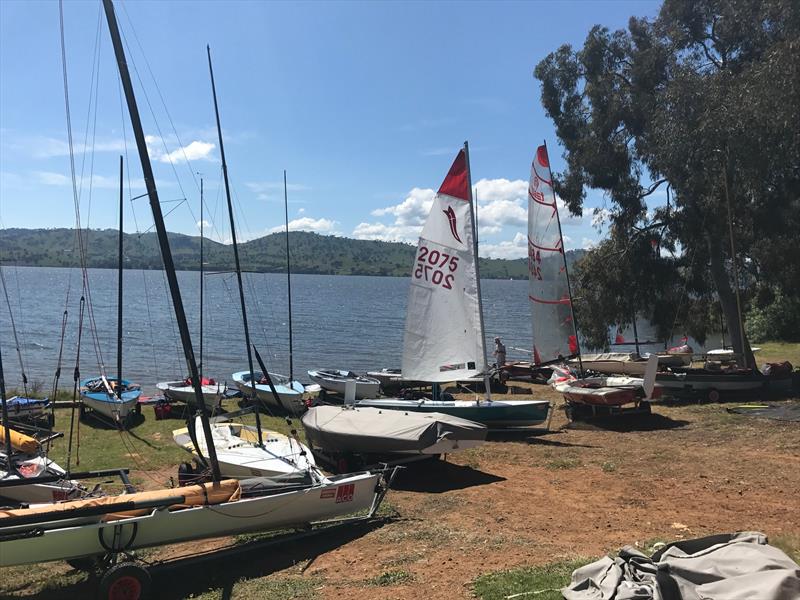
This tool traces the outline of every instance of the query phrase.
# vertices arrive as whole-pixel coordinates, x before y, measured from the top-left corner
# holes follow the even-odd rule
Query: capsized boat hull
[[[258,399],[274,410],[287,410],[295,415],[305,411],[306,407],[303,398],[305,388],[299,381],[290,380],[286,376],[270,372],[270,376],[283,407],[276,401],[268,384],[256,383],[255,392]],[[232,378],[236,386],[246,398],[253,394],[253,386],[250,380],[250,373],[246,371],[233,373]],[[257,381],[261,379],[262,371],[255,371],[254,375]]]
[[[173,382],[162,382],[157,384],[157,388],[163,392],[165,398],[174,401],[192,405],[195,403],[195,391],[193,386],[187,385],[185,381],[175,381]],[[208,409],[213,410],[217,408],[227,389],[226,384],[205,384],[201,386],[204,404]]]
[[[394,398],[390,399],[372,399],[359,401],[356,405],[384,409],[409,411],[425,413],[437,412],[483,424],[489,427],[528,427],[542,424],[546,421],[550,410],[550,402],[542,400],[494,400],[490,401],[464,400],[432,400],[428,399],[410,400]]]
[[[138,406],[138,400],[142,393],[140,389],[126,380],[122,380],[123,391],[120,396],[103,389],[100,383],[100,378],[90,378],[82,381],[80,394],[83,402],[86,406],[103,416],[113,421],[124,421],[128,416]],[[117,378],[107,378],[108,383],[113,386],[117,383]]]
[[[482,444],[485,440],[487,428],[481,424],[440,413],[422,413],[380,409],[369,407],[345,407],[325,405],[310,408],[302,420],[311,449],[331,453],[387,455],[435,455],[462,450]]]
[[[0,517],[0,539],[2,543],[0,562],[1,567],[60,560],[66,560],[107,554],[117,532],[117,543],[130,550],[229,535],[307,525],[312,522],[342,516],[369,509],[375,499],[381,475],[367,472],[331,478],[324,482],[303,489],[172,511],[155,509],[142,516],[126,518],[114,521],[71,524],[68,520],[25,527],[4,528]],[[39,530],[38,535],[16,539],[2,538],[11,533],[19,534],[21,530]]]
[[[371,377],[358,376],[348,371],[334,370],[329,369],[325,370],[311,370],[307,372],[311,380],[327,390],[339,394],[344,395],[346,391],[346,385],[348,381],[355,381],[355,399],[362,399],[376,396],[379,392],[380,388],[380,381]]]

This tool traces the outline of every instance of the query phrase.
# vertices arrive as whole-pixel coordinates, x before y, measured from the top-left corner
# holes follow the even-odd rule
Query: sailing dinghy
[[[336,393],[341,395],[345,395],[347,384],[351,381],[355,386],[355,399],[367,398],[377,395],[379,391],[381,383],[378,379],[372,377],[359,375],[351,371],[331,369],[320,369],[318,370],[309,370],[308,374],[312,381],[316,383],[325,390]]]
[[[195,392],[190,376],[180,381],[164,382],[157,383],[157,388],[163,392],[165,399],[188,404],[193,404],[195,400]],[[204,403],[209,410],[213,411],[217,409],[227,389],[226,385],[215,381],[214,379],[201,376],[201,389]]]
[[[277,432],[261,431],[260,436],[257,428],[228,420],[229,416],[211,418],[212,441],[215,448],[222,476],[237,479],[256,477],[287,479],[306,476],[317,468],[311,451],[297,439]],[[183,428],[173,431],[173,439],[180,446],[197,455],[187,428]],[[198,441],[200,451],[205,455],[208,450],[205,439],[201,437]],[[201,423],[198,416],[195,430],[200,431]]]
[[[528,194],[529,206],[529,298],[531,305],[533,336],[533,356],[535,364],[564,362],[576,356],[582,372],[588,367],[582,362],[572,302],[572,296],[558,210],[546,146],[538,146],[532,165]],[[655,387],[653,383],[658,365],[658,357],[652,354],[646,362],[644,379],[607,377],[575,377],[567,370],[566,377],[557,377],[553,387],[564,396],[569,418],[587,413],[584,407],[589,407],[593,416],[598,408],[617,407],[633,403],[637,409],[643,399],[653,397]],[[641,408],[649,411],[649,404],[645,403]]]
[[[405,325],[401,376],[405,379],[436,383],[484,379],[486,399],[462,400],[437,398],[420,400],[399,398],[361,400],[357,406],[428,413],[436,412],[474,421],[493,427],[535,426],[546,422],[551,403],[543,400],[494,400],[490,397],[480,289],[468,147],[466,143],[453,163],[436,196],[419,240],[413,267]]]

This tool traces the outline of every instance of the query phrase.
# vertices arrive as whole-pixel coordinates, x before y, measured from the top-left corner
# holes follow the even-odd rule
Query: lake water
[[[307,370],[318,368],[337,368],[361,371],[400,366],[405,308],[410,278],[354,276],[292,275],[294,378],[308,382]],[[71,388],[76,353],[81,281],[80,269],[43,268],[3,266],[3,270],[28,380],[42,385],[45,392],[51,388],[57,363],[63,311],[68,310],[60,387]],[[124,313],[123,376],[153,393],[157,382],[186,375],[186,369],[163,271],[124,271]],[[229,382],[232,373],[248,369],[235,274],[206,274],[203,363],[205,375]],[[288,314],[286,275],[246,273],[244,277],[251,338],[271,371],[288,373]],[[490,363],[494,336],[501,336],[508,350],[508,359],[530,357],[514,348],[530,348],[531,334],[527,280],[482,280],[485,330]],[[116,373],[116,270],[90,269],[88,273],[95,327],[90,328],[88,310],[84,322],[80,369],[83,377],[98,374],[98,365],[103,362],[109,375]],[[0,296],[0,340],[7,388],[21,388],[21,377],[6,300]],[[199,272],[178,272],[178,276],[196,353],[199,341]]]

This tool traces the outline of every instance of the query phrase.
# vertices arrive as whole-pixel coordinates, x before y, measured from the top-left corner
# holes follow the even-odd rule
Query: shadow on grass
[[[388,518],[332,526],[293,540],[291,534],[271,536],[229,546],[224,549],[153,564],[148,569],[152,577],[152,597],[161,600],[176,600],[203,594],[211,590],[217,590],[223,599],[232,598],[234,586],[243,580],[257,579],[306,561],[312,561],[318,556],[335,549],[381,527],[388,522]],[[94,576],[77,583],[69,584],[59,587],[49,587],[36,594],[24,596],[29,600],[60,600],[95,597],[98,581]]]
[[[523,429],[508,429],[506,430],[494,430],[489,432],[487,436],[487,441],[494,442],[524,442],[530,445],[553,447],[560,447],[595,448],[596,446],[563,442],[555,439],[547,439],[543,436],[559,435],[565,432],[558,430],[546,430],[542,429],[538,430],[531,429],[527,430]]]
[[[88,425],[95,429],[110,430],[119,430],[119,425],[107,418],[92,411],[87,411],[80,419],[81,423]],[[129,431],[145,422],[146,418],[143,412],[131,412],[126,420],[124,428]]]
[[[427,460],[407,465],[404,469],[399,471],[392,485],[392,489],[397,490],[431,493],[440,493],[493,483],[506,480],[504,478],[469,467],[440,460]]]
[[[571,429],[591,430],[596,429],[620,432],[651,431],[669,430],[684,427],[691,422],[684,420],[674,419],[657,413],[643,414],[632,413],[628,414],[623,413],[618,415],[603,416],[570,422],[567,427]]]

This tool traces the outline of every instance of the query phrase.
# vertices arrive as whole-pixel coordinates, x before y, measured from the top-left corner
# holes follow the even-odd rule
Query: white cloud
[[[587,237],[583,237],[581,243],[582,248],[586,249],[590,249],[594,248],[597,244],[597,241]]]
[[[382,216],[391,215],[395,217],[395,226],[401,227],[423,225],[430,211],[435,195],[435,191],[429,188],[413,188],[409,193],[405,200],[399,204],[374,210],[370,213],[374,216]]]
[[[381,223],[370,223],[362,222],[355,227],[351,235],[357,239],[391,241],[413,243],[417,241],[422,230],[422,225],[410,225],[404,226],[392,225],[388,225]]]
[[[211,155],[212,150],[216,147],[214,143],[196,140],[191,142],[187,145],[168,153],[162,149],[161,139],[154,136],[146,136],[146,141],[150,157],[154,160],[165,163],[173,163],[186,161],[205,160],[215,160]]]
[[[71,186],[71,178],[61,173],[45,171],[33,171],[32,175],[35,181],[41,185],[54,186]],[[108,177],[96,174],[91,176],[91,183],[87,175],[83,184],[84,187],[90,186],[95,189],[119,189],[119,177]],[[131,181],[131,188],[141,189],[145,187],[143,180],[139,179]],[[81,181],[79,178],[77,186],[81,187]]]
[[[297,210],[298,214],[304,214],[306,209],[303,207],[302,207]]]
[[[479,247],[479,255],[484,257],[506,259],[515,259],[527,257],[527,238],[524,234],[517,232],[512,241],[502,241],[496,244],[481,243]]]
[[[334,229],[338,222],[324,218],[314,219],[310,217],[302,217],[291,221],[288,223],[290,231],[308,231],[327,234],[335,234]],[[285,230],[285,225],[274,227],[268,231],[271,233],[279,232]]]
[[[197,221],[196,226],[199,230],[201,226],[205,229],[211,227],[211,223],[210,222],[206,220],[201,220],[203,221]]]

